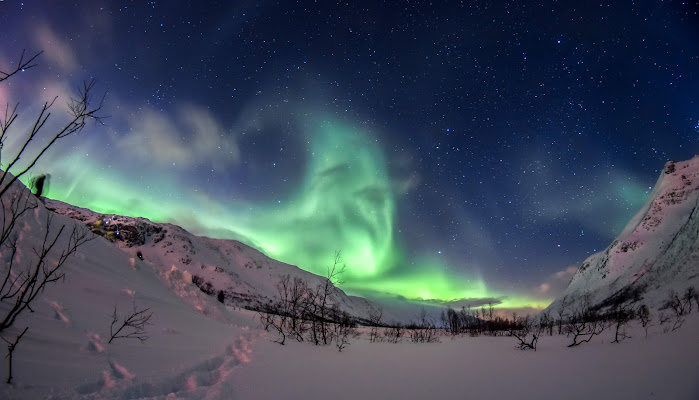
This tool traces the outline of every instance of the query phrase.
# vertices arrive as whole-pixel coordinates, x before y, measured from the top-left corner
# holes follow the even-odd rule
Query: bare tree
[[[416,321],[413,321],[408,327],[411,340],[416,343],[433,343],[439,341],[439,334],[433,319],[429,317],[425,308],[423,307]]]
[[[316,327],[318,330],[319,335],[315,335],[316,341],[322,338],[322,344],[329,344],[328,329],[328,319],[331,306],[331,294],[336,285],[342,283],[341,276],[346,271],[346,266],[343,261],[340,250],[334,252],[332,266],[328,267],[326,278],[321,286],[320,284],[316,291],[316,300],[317,306],[315,307],[317,315],[317,322]]]
[[[670,315],[662,311],[661,310],[658,317],[659,325],[662,326],[670,320]],[[667,332],[667,330],[664,331]]]
[[[110,338],[108,342],[109,344],[115,339],[123,338],[128,339],[137,339],[143,342],[149,338],[147,335],[146,326],[150,324],[149,321],[153,314],[150,310],[150,308],[144,308],[139,310],[134,300],[132,311],[120,317],[117,312],[117,305],[115,304],[110,327]]]
[[[349,339],[352,334],[353,336],[355,332],[354,323],[350,315],[345,310],[340,310],[338,306],[334,304],[332,312],[333,316],[332,335],[339,352],[340,352],[350,344]]]
[[[602,333],[607,327],[605,322],[601,320],[586,321],[581,319],[577,319],[574,315],[574,319],[567,327],[568,333],[573,336],[573,342],[566,347],[574,347],[590,341],[593,337]]]
[[[463,320],[460,316],[455,310],[448,306],[446,313],[442,310],[441,317],[443,326],[446,331],[453,336],[460,334],[463,328]]]
[[[6,381],[7,385],[12,383],[12,368],[13,354],[15,349],[17,345],[28,329],[26,326],[20,334],[16,336],[14,341],[12,342],[0,336],[1,339],[7,343],[8,347],[8,353],[6,357],[8,358],[8,377]]]
[[[386,327],[383,332],[384,338],[390,343],[397,343],[401,342],[405,331],[403,325],[395,321],[394,323]]]
[[[685,303],[685,306],[687,314],[690,314],[692,311],[692,301],[699,301],[699,295],[696,290],[693,286],[686,288],[682,298],[682,302]],[[699,308],[699,304],[698,302],[698,306]]]
[[[607,327],[607,323],[593,310],[591,302],[591,294],[585,293],[582,297],[577,306],[570,319],[570,323],[566,326],[567,334],[573,336],[573,342],[566,347],[574,347],[590,341],[593,337],[602,333]]]
[[[70,120],[55,132],[51,134],[50,138],[36,154],[28,154],[27,150],[29,145],[40,133],[51,115],[50,109],[55,104],[57,97],[50,101],[44,103],[18,151],[10,160],[0,178],[0,198],[4,195],[14,182],[27,173],[33,168],[42,156],[58,141],[82,130],[90,120],[101,123],[105,117],[99,115],[104,101],[104,95],[96,105],[93,94],[96,81],[85,82],[81,88],[77,98],[71,98],[68,104]],[[16,104],[10,112],[10,105],[6,105],[4,118],[0,118],[0,144],[4,143],[12,125],[18,117]],[[14,171],[10,175],[9,170],[15,167],[23,156],[29,156],[29,162],[24,166]]]
[[[553,318],[551,316],[551,309],[547,309],[542,312],[539,321],[539,325],[538,330],[542,333],[548,331],[549,336],[553,336],[553,332],[554,322]]]
[[[327,275],[320,284],[313,289],[309,287],[308,282],[300,278],[296,277],[292,280],[289,275],[280,276],[280,280],[276,285],[277,292],[276,299],[267,306],[264,313],[260,313],[260,320],[266,330],[274,329],[279,335],[277,342],[284,345],[287,336],[291,336],[300,342],[304,340],[304,335],[312,343],[316,345],[327,345],[338,339],[345,340],[355,331],[347,327],[344,321],[353,319],[339,308],[339,304],[333,302],[333,293],[336,284],[341,283],[340,277],[346,268],[342,260],[340,251],[335,251],[332,267],[328,267]],[[341,351],[348,343],[336,343]]]
[[[694,287],[687,288],[681,298],[675,290],[669,290],[668,298],[661,308],[661,310],[671,309],[674,319],[673,324],[669,327],[664,328],[664,332],[673,331],[681,328],[685,320],[686,315],[690,314],[692,310],[692,302],[696,294]]]
[[[37,53],[25,60],[25,50],[23,50],[17,63],[17,65],[7,72],[0,70],[0,83],[8,79],[17,73],[21,71],[25,71],[38,65],[34,61],[44,52],[42,51]]]
[[[538,342],[541,330],[540,328],[535,327],[528,315],[519,321],[514,317],[514,326],[508,334],[518,340],[516,347],[521,350],[526,350],[530,349],[536,351],[536,347]]]
[[[370,342],[375,342],[380,339],[379,332],[379,328],[382,324],[383,308],[370,306],[369,313],[369,322],[371,326],[370,333]]]
[[[638,317],[645,332],[645,336],[647,339],[648,329],[648,328],[652,320],[652,317],[650,313],[649,308],[644,304],[642,304],[638,309],[636,313]]]
[[[308,315],[309,313],[310,303],[314,301],[314,297],[312,292],[308,287],[308,283],[304,280],[298,277],[294,277],[293,283],[291,284],[289,298],[289,324],[288,328],[289,332],[296,340],[300,342],[304,341],[304,335],[309,329]]]
[[[623,340],[630,337],[626,332],[625,327],[634,317],[634,309],[632,304],[626,303],[620,303],[615,306],[613,310],[611,315],[615,329],[615,340],[611,343],[619,343]]]
[[[12,355],[21,338],[27,332],[28,326],[12,341],[6,336],[19,316],[27,310],[32,311],[31,305],[47,284],[56,282],[64,277],[63,266],[82,244],[95,237],[83,227],[76,225],[70,230],[66,226],[53,223],[53,213],[49,212],[42,227],[42,243],[31,250],[32,255],[21,257],[21,242],[17,226],[28,213],[38,207],[38,200],[24,185],[15,185],[16,181],[30,171],[48,150],[60,140],[81,131],[90,120],[101,123],[103,118],[99,113],[102,107],[104,96],[96,104],[93,96],[95,81],[83,84],[76,98],[71,98],[68,104],[68,121],[51,133],[37,151],[30,150],[30,144],[47,131],[46,125],[57,97],[49,102],[44,102],[29,130],[17,140],[19,149],[8,158],[8,162],[0,164],[4,169],[0,174],[0,204],[2,211],[0,218],[0,253],[8,254],[0,270],[0,336],[8,345],[9,373],[8,384],[12,379]],[[5,141],[13,132],[13,126],[19,115],[17,102],[12,106],[7,102],[4,114],[0,116],[0,156],[2,156]],[[18,73],[35,67],[40,52],[26,58],[23,50],[15,67],[0,70],[0,82],[4,82]],[[28,160],[20,165],[21,158]]]
[[[563,332],[563,324],[568,315],[568,309],[570,305],[570,300],[566,294],[561,300],[558,305],[557,309],[558,317],[557,323],[558,327],[558,333],[560,336]]]
[[[266,329],[270,328],[270,327],[275,329],[279,336],[275,341],[281,345],[285,344],[287,328],[287,323],[290,313],[290,275],[286,274],[281,276],[279,281],[275,284],[278,294],[278,300],[270,306],[264,316],[262,316],[262,322]]]
[[[57,244],[66,226],[62,225],[55,234],[51,231],[56,229],[55,224],[52,224],[54,213],[47,213],[43,239],[40,247],[32,249],[35,257],[27,267],[16,266],[18,249],[16,237],[9,239],[8,243],[4,243],[10,250],[11,256],[5,272],[0,290],[0,301],[9,307],[0,314],[0,334],[6,329],[12,326],[20,314],[27,309],[31,310],[30,305],[43,290],[48,283],[55,282],[63,278],[65,274],[61,269],[70,256],[74,254],[81,245],[95,237],[84,228],[78,225],[74,225],[67,244],[64,248],[60,249]],[[59,250],[61,250],[56,260],[51,260],[49,255],[54,255]]]
[[[20,256],[18,240],[18,234],[13,231],[18,219],[29,207],[20,212],[11,207],[9,211],[9,219],[14,219],[8,224],[13,227],[1,238],[0,247],[7,248],[9,255],[9,260],[4,266],[0,267],[2,283],[0,285],[0,338],[8,344],[8,355],[9,369],[8,384],[12,379],[12,355],[21,338],[27,332],[28,326],[12,341],[7,337],[17,318],[27,310],[33,312],[31,305],[44,290],[47,284],[59,281],[64,277],[63,266],[82,244],[96,237],[82,226],[74,225],[65,244],[59,241],[66,229],[65,224],[58,227],[53,222],[54,213],[47,213],[45,222],[42,228],[44,232],[40,246],[32,248],[32,256],[24,258]],[[18,199],[32,195],[27,188],[21,187]],[[17,202],[13,199],[12,204],[24,204],[22,199]],[[6,196],[17,195],[17,192],[7,192]],[[4,211],[3,216],[8,218],[8,213]],[[4,217],[3,222],[8,220]]]

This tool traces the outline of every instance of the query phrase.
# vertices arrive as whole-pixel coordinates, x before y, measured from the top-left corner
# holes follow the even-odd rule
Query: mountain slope
[[[254,310],[258,310],[271,301],[277,293],[275,285],[283,274],[304,279],[313,287],[323,284],[326,278],[305,271],[295,266],[279,262],[240,242],[233,240],[215,239],[193,235],[177,225],[153,223],[149,219],[100,214],[59,201],[46,199],[46,207],[56,212],[82,222],[95,233],[108,239],[134,257],[135,263],[148,265],[163,274],[173,270],[183,271],[203,291],[212,296],[221,296],[225,304]],[[332,301],[355,317],[367,318],[370,303],[363,298],[348,296],[339,288],[333,287]]]
[[[594,254],[582,263],[563,295],[550,305],[548,309],[557,309],[564,297],[575,302],[588,292],[593,305],[603,305],[632,296],[641,296],[649,306],[657,307],[663,304],[669,290],[683,291],[689,286],[699,286],[699,156],[688,161],[667,163],[645,205],[632,219],[618,237],[602,252]]]
[[[13,385],[4,384],[8,370],[4,345],[0,365],[0,399],[19,399],[101,397],[115,390],[133,393],[129,396],[116,394],[113,398],[133,398],[162,396],[187,389],[193,396],[216,387],[218,380],[248,359],[249,344],[254,338],[249,325],[257,324],[250,312],[233,312],[203,293],[179,270],[168,271],[162,275],[102,238],[96,236],[79,247],[62,268],[66,276],[55,283],[49,283],[31,305],[32,312],[24,311],[12,327],[2,332],[6,338],[12,339],[25,328],[30,327],[14,352],[13,369]],[[17,244],[17,254],[13,255],[5,245],[0,248],[0,272],[4,274],[14,256],[14,274],[24,269],[36,261],[35,249],[41,249],[47,218],[52,217],[48,232],[51,239],[63,225],[65,232],[86,231],[82,224],[64,216],[54,214],[29,193],[29,200],[36,206],[19,218],[12,235]],[[117,339],[109,343],[112,314],[115,310],[121,318],[135,307],[148,310],[153,313],[146,330],[147,340]],[[28,190],[18,182],[3,198],[3,207],[9,206],[9,197]],[[170,287],[176,287],[189,303],[196,302],[200,310],[193,308],[172,291]],[[63,233],[57,242],[57,250],[64,249],[69,235]],[[53,251],[43,261],[51,266],[60,252]],[[0,303],[0,315],[5,315],[9,303],[4,301]]]

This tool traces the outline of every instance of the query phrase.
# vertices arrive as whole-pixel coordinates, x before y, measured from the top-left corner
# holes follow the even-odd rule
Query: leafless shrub
[[[370,307],[369,312],[369,322],[371,326],[370,331],[370,336],[369,338],[370,342],[376,342],[382,338],[379,334],[379,329],[382,324],[383,309],[380,307]]]
[[[569,334],[573,336],[573,342],[566,347],[574,347],[590,341],[595,336],[600,334],[605,330],[607,326],[605,322],[601,320],[587,321],[579,319],[576,319],[567,326],[568,335]]]
[[[332,335],[339,353],[350,344],[349,338],[355,333],[354,323],[351,317],[347,312],[340,310],[335,306],[333,313]]]
[[[306,340],[316,345],[330,345],[334,340],[340,351],[348,345],[349,337],[353,336],[355,332],[353,326],[348,326],[348,320],[353,324],[352,317],[339,309],[339,304],[334,303],[332,294],[335,289],[335,285],[341,283],[340,278],[346,267],[342,260],[340,251],[335,251],[332,266],[328,268],[327,275],[321,284],[313,288],[309,287],[309,282],[297,277],[292,280],[289,275],[281,276],[279,281],[276,285],[277,295],[274,301],[259,315],[264,328],[276,331],[279,336],[276,342],[283,345],[288,335],[300,342]]]
[[[68,105],[70,118],[68,122],[56,131],[37,153],[33,155],[26,154],[27,149],[32,141],[37,138],[51,115],[50,110],[57,98],[44,103],[18,152],[11,158],[0,178],[0,198],[4,195],[14,182],[27,173],[33,168],[42,156],[58,141],[75,133],[79,133],[87,124],[91,120],[102,124],[104,117],[99,115],[104,99],[104,95],[95,106],[94,99],[94,93],[95,81],[85,82],[79,92],[79,96],[71,99]],[[16,104],[11,111],[7,103],[4,118],[0,118],[0,151],[13,123],[18,116]],[[29,161],[25,166],[15,170],[10,174],[9,172],[19,161],[23,156],[29,156]]]
[[[126,313],[120,317],[117,311],[117,305],[115,304],[112,316],[112,321],[110,325],[110,336],[109,343],[116,339],[124,338],[125,339],[137,339],[144,343],[148,338],[146,328],[153,314],[149,308],[138,309],[134,300],[132,311]]]
[[[509,335],[518,340],[516,347],[521,350],[526,350],[530,349],[536,351],[536,347],[542,330],[540,327],[535,327],[533,323],[530,320],[528,315],[522,319],[514,322],[517,327],[510,330]]]
[[[671,319],[670,315],[666,313],[661,311],[659,315],[659,325],[662,326],[666,323]]]
[[[394,323],[383,330],[383,335],[386,341],[390,343],[397,343],[401,342],[404,335],[405,330],[403,326],[399,323]]]
[[[556,310],[558,314],[558,318],[556,322],[558,327],[558,333],[560,336],[563,332],[563,325],[565,320],[568,316],[568,310],[570,306],[571,302],[566,294],[560,301]]]
[[[615,339],[611,343],[618,343],[630,337],[625,328],[628,323],[635,318],[634,305],[627,302],[615,305],[610,315],[613,325],[615,328]]]
[[[269,332],[271,328],[274,316],[274,315],[267,312],[259,311],[258,314],[258,318],[259,318],[262,325],[263,330],[267,332]]]
[[[426,310],[422,308],[418,319],[408,326],[410,336],[412,341],[416,343],[433,343],[439,341],[439,335],[435,324],[431,317],[428,316]]]
[[[6,381],[7,385],[12,383],[12,370],[13,362],[12,364],[14,349],[15,351],[16,347],[21,339],[27,331],[29,327],[25,327],[21,333],[15,337],[14,341],[11,342],[0,335],[0,338],[7,343],[8,353],[6,357],[8,358],[8,377]]]
[[[686,289],[682,297],[682,301],[685,305],[686,311],[689,315],[692,311],[693,305],[692,301],[697,302],[699,308],[699,295],[696,290],[692,285]]]
[[[547,309],[541,313],[541,316],[539,320],[538,331],[543,334],[544,332],[548,332],[549,336],[553,336],[554,320],[551,316],[551,310]]]
[[[685,320],[685,316],[691,313],[692,309],[692,301],[695,300],[696,290],[692,287],[688,287],[680,298],[679,294],[675,290],[670,290],[667,299],[661,308],[661,310],[670,310],[671,314],[674,319],[672,325],[664,328],[665,333],[681,328]]]
[[[652,320],[652,316],[651,315],[648,307],[643,303],[638,309],[636,313],[641,324],[644,329],[645,333],[645,337],[647,338],[648,331],[648,327],[649,327]]]
[[[592,309],[591,296],[589,293],[585,293],[582,297],[571,317],[570,322],[566,327],[566,332],[568,336],[573,336],[573,342],[566,347],[574,347],[590,341],[593,337],[602,333],[607,327],[607,322]]]
[[[2,209],[0,229],[0,254],[9,254],[0,269],[0,338],[8,344],[9,375],[7,382],[12,381],[12,355],[21,338],[27,332],[28,326],[11,341],[7,335],[17,318],[27,310],[32,311],[31,304],[49,283],[56,282],[65,276],[62,268],[71,255],[76,252],[77,248],[95,237],[82,227],[74,226],[69,235],[65,225],[58,227],[53,222],[53,213],[48,213],[43,229],[43,239],[41,245],[32,249],[33,256],[20,258],[17,225],[25,214],[38,207],[38,201],[28,188],[13,184],[30,171],[48,150],[58,141],[82,130],[89,120],[102,122],[103,117],[99,115],[104,99],[104,95],[96,105],[93,96],[95,82],[83,84],[76,99],[70,99],[67,123],[48,135],[47,139],[34,154],[29,143],[39,139],[51,114],[50,110],[57,98],[43,104],[29,130],[15,141],[20,144],[16,153],[7,157],[7,161],[1,164],[4,170],[0,172],[0,205]],[[0,160],[2,160],[4,143],[12,133],[14,123],[19,115],[17,102],[12,106],[7,102],[4,114],[0,116]],[[0,70],[0,82],[6,81],[19,72],[33,68],[42,51],[26,58],[24,50],[13,68]],[[26,162],[20,166],[20,159]]]

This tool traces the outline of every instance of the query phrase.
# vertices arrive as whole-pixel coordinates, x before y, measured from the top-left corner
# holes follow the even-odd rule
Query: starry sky
[[[372,297],[419,299],[455,305],[493,303],[509,308],[546,306],[566,285],[584,258],[605,248],[643,204],[667,160],[687,160],[699,152],[699,1],[691,1],[264,1],[28,1],[0,0],[0,71],[12,68],[22,51],[44,51],[35,67],[0,84],[0,105],[19,103],[20,116],[1,153],[0,164],[9,157],[43,101],[59,96],[47,132],[65,121],[65,103],[83,80],[97,79],[96,91],[107,94],[103,112],[109,119],[57,144],[33,171],[52,174],[49,196],[98,211],[176,223],[197,234],[242,240],[273,257],[322,274],[340,249],[348,266],[342,287],[350,293]]]

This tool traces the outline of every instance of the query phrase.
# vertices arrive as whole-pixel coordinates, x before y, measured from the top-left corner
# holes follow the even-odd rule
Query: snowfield
[[[659,327],[657,306],[651,307],[654,322],[647,339],[637,321],[631,322],[631,338],[613,345],[614,332],[610,330],[575,348],[566,347],[572,340],[564,336],[541,336],[537,352],[516,350],[513,337],[443,336],[438,343],[370,343],[365,332],[340,353],[335,346],[317,346],[288,339],[284,347],[274,342],[276,335],[263,331],[256,313],[242,309],[239,301],[246,292],[259,301],[266,301],[280,273],[307,274],[299,269],[263,258],[262,254],[248,248],[229,248],[230,242],[189,238],[178,227],[170,226],[171,245],[166,236],[156,242],[148,235],[136,246],[120,247],[99,235],[82,245],[64,268],[65,278],[49,285],[32,304],[33,312],[25,312],[4,335],[12,339],[28,325],[29,329],[14,352],[12,384],[0,383],[0,399],[326,399],[652,399],[699,400],[699,313],[696,306],[680,329],[664,333],[669,323]],[[17,225],[17,264],[31,261],[45,231],[47,216],[53,216],[49,231],[53,234],[62,226],[87,230],[86,222],[55,214],[39,202],[36,208],[22,216]],[[109,342],[113,310],[121,318],[135,309],[152,312],[146,340],[123,338]],[[192,281],[195,272],[230,295],[223,304]],[[337,292],[334,299],[350,309],[365,311],[366,301]],[[216,264],[227,250],[236,255],[229,264]],[[7,359],[0,359],[0,377],[4,381],[8,371]],[[3,247],[0,256],[5,269],[12,255]],[[187,263],[177,262],[188,254],[194,256]],[[0,301],[0,312],[7,311],[7,304]],[[244,266],[253,261],[254,269]],[[590,279],[599,288],[598,279]]]
[[[680,329],[664,334],[659,326],[653,328],[646,340],[640,326],[630,330],[632,337],[618,344],[611,344],[615,333],[608,331],[591,342],[572,348],[565,347],[572,341],[564,335],[542,336],[536,352],[515,349],[516,340],[509,337],[443,337],[440,343],[370,343],[366,338],[355,341],[341,353],[329,348],[314,347],[304,343],[290,343],[283,347],[268,340],[258,340],[253,352],[252,361],[233,375],[233,398],[242,399],[507,399],[656,399],[699,400],[699,345],[696,340],[699,329],[699,312]]]

